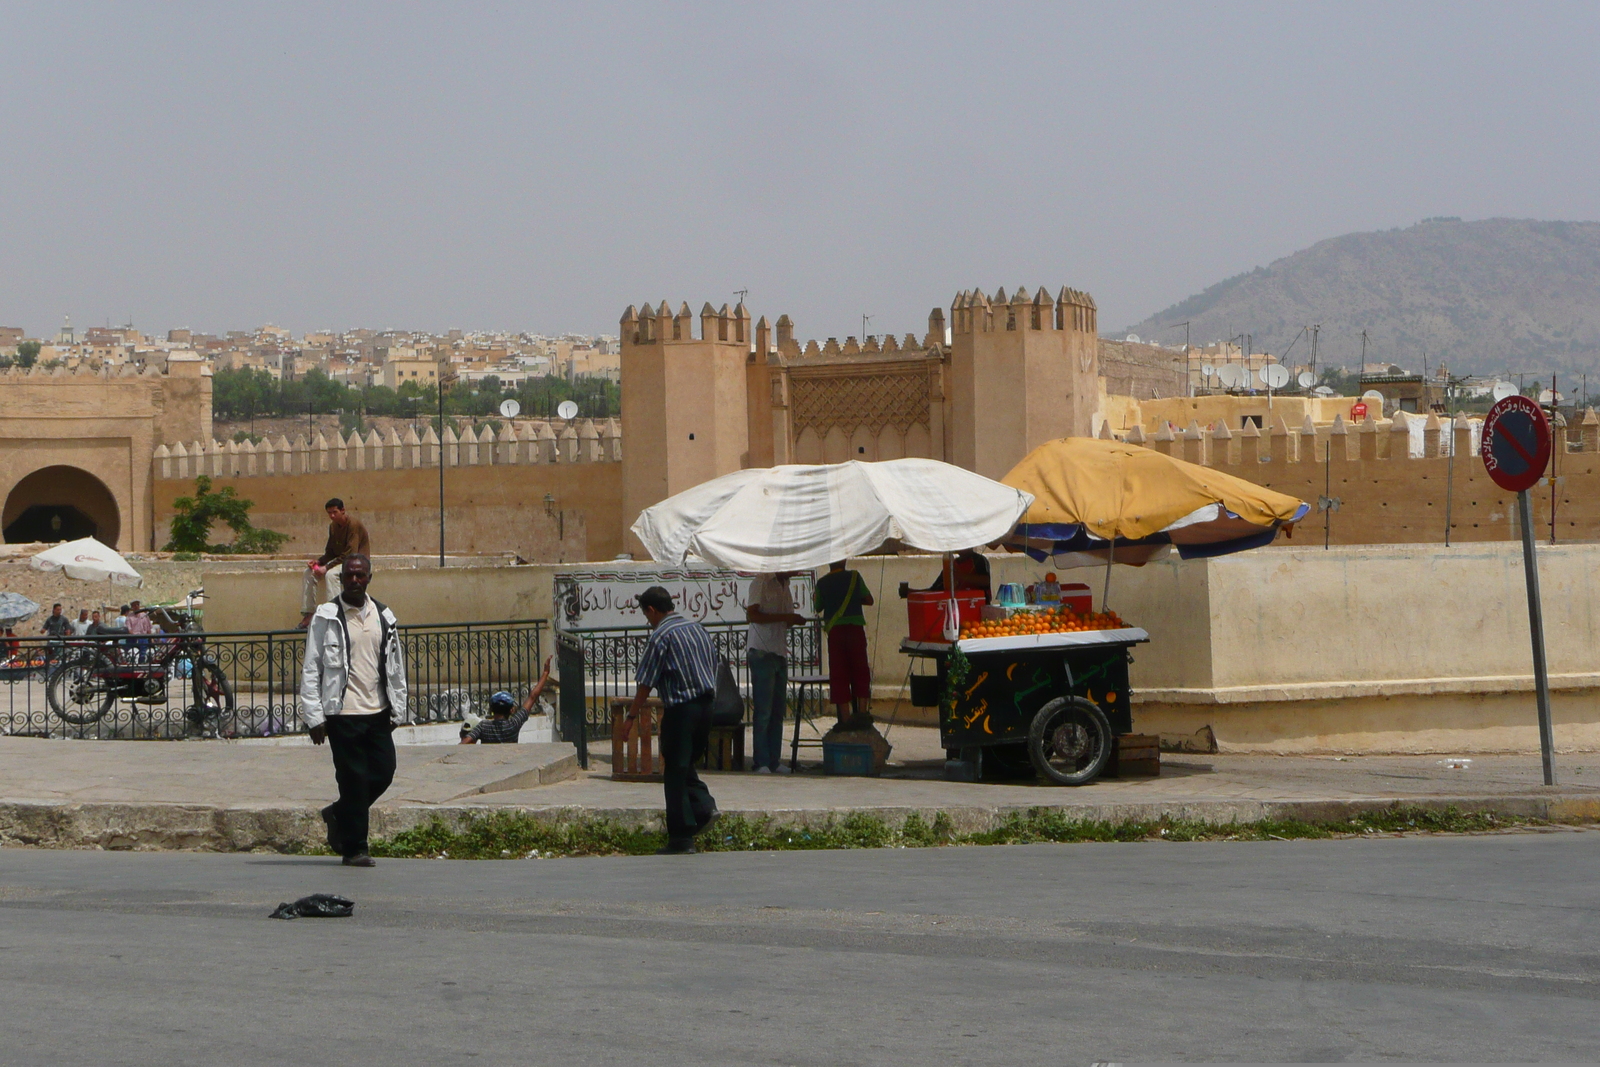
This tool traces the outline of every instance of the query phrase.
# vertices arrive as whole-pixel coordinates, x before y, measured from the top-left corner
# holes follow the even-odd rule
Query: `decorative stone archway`
[[[0,520],[5,542],[62,541],[91,535],[109,546],[116,546],[121,535],[122,517],[115,496],[99,478],[85,470],[68,465],[52,465],[32,472],[17,482],[6,498]]]

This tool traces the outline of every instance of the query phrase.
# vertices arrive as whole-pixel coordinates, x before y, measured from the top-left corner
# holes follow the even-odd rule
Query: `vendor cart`
[[[1111,759],[1115,737],[1132,732],[1128,677],[1131,647],[1149,640],[1143,628],[1125,628],[958,640],[954,642],[904,641],[900,650],[912,657],[932,660],[937,672],[915,688],[925,695],[916,703],[938,704],[941,741],[951,758],[971,763],[977,776],[1025,773],[1030,766],[1050,782],[1078,786],[1094,780]]]

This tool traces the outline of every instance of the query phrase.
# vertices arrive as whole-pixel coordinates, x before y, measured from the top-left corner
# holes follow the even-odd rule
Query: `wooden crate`
[[[662,762],[658,750],[660,702],[651,699],[637,718],[630,713],[631,700],[624,699],[612,701],[612,779],[617,781],[658,782],[663,781]]]
[[[703,768],[709,771],[743,771],[745,767],[745,728],[742,723],[735,726],[713,726],[710,732],[707,751],[702,763]]]
[[[1129,734],[1118,736],[1115,740],[1112,756],[1106,772],[1109,776],[1124,777],[1154,777],[1160,775],[1160,759],[1159,736]]]

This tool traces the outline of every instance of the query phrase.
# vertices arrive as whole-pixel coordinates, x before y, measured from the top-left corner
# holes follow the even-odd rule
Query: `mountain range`
[[[1287,361],[1300,364],[1310,358],[1309,334],[1301,335],[1302,327],[1320,323],[1319,361],[1354,368],[1361,358],[1363,330],[1367,363],[1390,362],[1408,370],[1436,369],[1443,360],[1454,374],[1600,375],[1600,223],[1497,219],[1464,222],[1456,218],[1432,218],[1407,228],[1350,234],[1325,240],[1263,267],[1226,279],[1128,328],[1146,339],[1181,343],[1183,321],[1195,346],[1248,333],[1252,349],[1282,355],[1293,344]]]

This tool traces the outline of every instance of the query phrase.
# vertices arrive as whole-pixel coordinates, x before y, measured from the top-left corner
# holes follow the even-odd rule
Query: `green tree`
[[[266,554],[274,552],[289,538],[285,534],[253,526],[248,519],[252,501],[239,497],[232,486],[212,492],[212,478],[202,475],[197,478],[195,495],[174,500],[170,539],[162,549],[171,552]],[[234,541],[228,545],[208,543],[213,524],[220,520],[234,533]]]
[[[37,361],[41,350],[41,342],[37,340],[24,340],[17,347],[16,364],[25,369],[32,368]]]

